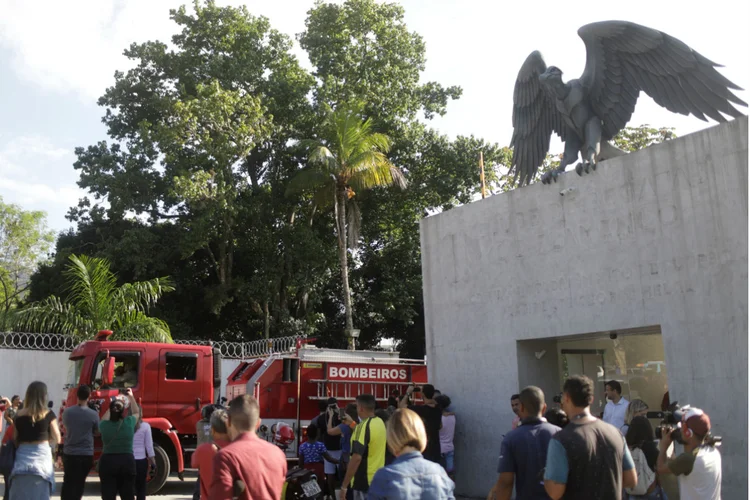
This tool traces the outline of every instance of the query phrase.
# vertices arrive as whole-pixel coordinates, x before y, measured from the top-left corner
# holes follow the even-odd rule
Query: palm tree
[[[323,132],[321,139],[303,141],[302,145],[309,149],[309,166],[297,173],[288,186],[287,193],[297,192],[307,189],[313,189],[315,208],[333,204],[339,257],[344,296],[346,333],[350,335],[353,329],[351,297],[348,276],[348,259],[347,248],[355,248],[359,238],[360,212],[353,198],[357,192],[380,186],[396,185],[402,188],[406,188],[406,180],[399,168],[393,165],[386,156],[392,143],[388,136],[374,131],[371,119],[362,119],[361,108],[356,106],[342,106],[334,111],[330,110],[322,128]]]
[[[131,283],[116,287],[116,277],[110,270],[110,264],[106,259],[71,255],[70,262],[63,273],[67,283],[68,300],[64,301],[53,295],[44,300],[29,305],[18,312],[16,322],[18,326],[27,330],[68,334],[79,340],[91,339],[101,330],[111,330],[115,339],[173,343],[168,325],[162,320],[147,316],[146,312],[163,294],[175,290],[169,278],[156,278],[148,281]]]

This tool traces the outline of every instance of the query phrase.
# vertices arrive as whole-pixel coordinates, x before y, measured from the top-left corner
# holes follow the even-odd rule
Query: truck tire
[[[159,492],[165,484],[170,474],[170,463],[168,453],[159,445],[155,443],[153,444],[156,464],[156,474],[148,479],[146,490],[147,490],[147,495],[153,495]]]

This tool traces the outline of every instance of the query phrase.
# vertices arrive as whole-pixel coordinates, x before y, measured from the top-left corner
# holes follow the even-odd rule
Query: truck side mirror
[[[102,386],[110,386],[113,384],[115,367],[115,358],[108,356],[105,359],[103,368],[102,373]]]

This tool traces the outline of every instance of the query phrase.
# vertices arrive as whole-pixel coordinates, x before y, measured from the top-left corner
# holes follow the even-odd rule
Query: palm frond
[[[377,151],[384,154],[389,152],[392,146],[392,141],[390,137],[384,134],[378,133],[367,133],[362,139],[358,145],[357,152],[372,151]]]
[[[406,180],[401,170],[396,167],[387,161],[383,161],[376,156],[372,159],[360,164],[361,168],[353,173],[348,182],[355,192],[376,187],[395,185],[400,188],[406,188]]]
[[[132,340],[163,343],[174,343],[168,325],[163,321],[157,318],[149,317],[138,311],[132,311],[123,316],[121,323],[114,330],[112,338],[118,340]]]
[[[318,189],[313,196],[313,203],[319,208],[324,211],[330,210],[333,206],[336,200],[335,184],[332,181],[331,183],[323,186]]]
[[[347,210],[346,214],[347,218],[347,240],[348,248],[353,249],[357,249],[359,243],[361,231],[361,225],[362,219],[359,207],[355,200],[351,199],[347,201]]]
[[[333,184],[334,180],[331,175],[317,168],[308,167],[297,172],[288,182],[285,194],[287,197],[308,190],[317,190],[328,185]]]
[[[174,286],[171,280],[165,277],[145,281],[125,284],[115,290],[112,297],[113,309],[116,314],[122,311],[128,311],[132,310],[145,312],[161,298],[164,293],[174,291]]]
[[[92,257],[71,255],[69,264],[63,272],[67,282],[68,300],[82,316],[89,318],[93,323],[96,330],[105,329],[107,321],[112,315],[112,297],[116,287],[116,278],[110,270],[110,265],[106,260]]]
[[[338,175],[340,162],[332,152],[326,146],[319,146],[310,153],[308,160],[311,166],[316,167],[325,173],[329,174]]]
[[[96,333],[97,329],[93,322],[83,317],[73,304],[65,303],[59,298],[55,296],[51,296],[41,301],[34,303],[16,312],[14,320],[15,328],[22,330],[38,332],[67,334],[80,339],[88,338]]]

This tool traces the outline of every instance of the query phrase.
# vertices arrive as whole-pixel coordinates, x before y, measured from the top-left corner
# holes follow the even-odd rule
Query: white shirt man
[[[657,473],[662,474],[673,474],[677,476],[679,486],[680,498],[684,500],[721,500],[721,484],[722,480],[721,461],[721,456],[708,435],[711,428],[710,418],[702,410],[695,408],[683,407],[681,432],[684,443],[684,452],[673,459],[668,459],[667,450],[672,442],[670,428],[668,432],[662,431],[662,438],[660,442],[660,452],[657,462]]]
[[[621,396],[622,389],[620,383],[616,381],[610,381],[605,386],[605,391],[608,401],[605,407],[602,420],[614,426],[620,431],[625,424],[625,418],[629,403],[630,402]]]

